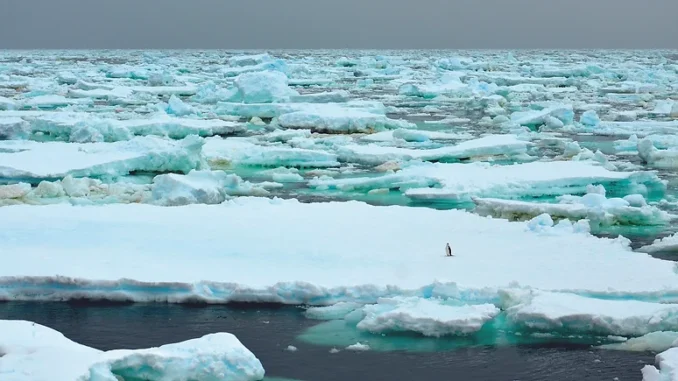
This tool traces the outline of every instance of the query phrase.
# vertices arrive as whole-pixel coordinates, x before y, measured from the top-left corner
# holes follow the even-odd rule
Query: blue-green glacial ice
[[[0,253],[10,253],[0,268],[0,299],[29,301],[87,299],[173,303],[269,302],[302,305],[308,318],[325,320],[302,335],[299,339],[339,350],[450,350],[471,345],[512,345],[537,342],[574,341],[611,349],[664,351],[655,367],[642,370],[646,381],[675,379],[677,318],[678,284],[676,229],[678,148],[678,68],[673,51],[518,52],[498,51],[279,51],[240,53],[217,51],[134,54],[121,52],[0,52]],[[83,349],[103,375],[123,371],[103,354]],[[261,379],[264,374],[255,368],[245,379]],[[455,256],[444,257],[447,242]],[[0,358],[0,374],[8,362]]]

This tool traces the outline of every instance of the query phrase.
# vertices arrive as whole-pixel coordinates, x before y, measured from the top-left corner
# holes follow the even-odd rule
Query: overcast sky
[[[194,48],[259,49],[292,48],[678,48],[678,0],[0,0],[0,48]]]

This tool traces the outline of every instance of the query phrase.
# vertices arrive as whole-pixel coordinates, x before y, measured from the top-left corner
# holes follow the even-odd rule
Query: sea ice
[[[609,344],[600,346],[599,348],[613,350],[644,352],[648,351],[661,352],[665,351],[675,346],[678,346],[678,332],[666,331],[658,331],[647,334],[643,336],[629,339],[620,343]]]
[[[172,171],[187,172],[193,169],[199,169],[204,165],[201,156],[201,149],[204,143],[202,139],[192,135],[180,141],[174,141],[148,136],[135,138],[129,141],[110,143],[86,143],[82,144],[55,142],[40,143],[29,141],[0,141],[0,177],[35,180],[65,177],[70,174],[75,177],[98,176],[121,176],[135,171],[158,172]],[[4,147],[16,152],[1,152]]]
[[[515,135],[491,135],[481,138],[467,141],[454,145],[433,149],[420,149],[422,150],[372,145],[348,145],[340,147],[338,152],[341,159],[346,161],[374,165],[378,165],[391,160],[407,161],[411,160],[434,161],[449,161],[499,155],[510,157],[526,154],[530,142],[518,139]]]
[[[526,196],[536,197],[583,193],[589,184],[606,184],[626,181],[661,186],[661,182],[653,172],[612,172],[595,163],[586,161],[553,161],[551,162],[536,162],[504,166],[478,162],[469,164],[451,163],[411,163],[403,165],[403,170],[373,178],[317,179],[312,180],[309,185],[315,188],[326,189],[338,189],[343,191],[376,189],[380,188],[399,189],[404,190],[407,197],[423,199],[441,199],[470,202],[472,197],[516,198]]]
[[[322,320],[336,320],[343,319],[347,315],[352,312],[362,307],[362,304],[353,302],[340,302],[330,306],[314,307],[308,308],[305,313],[306,317],[313,319]]]
[[[600,117],[599,119],[598,115],[595,110],[588,110],[583,113],[580,118],[580,123],[586,126],[593,127],[597,126],[600,122]]]
[[[656,356],[656,366],[647,365],[642,369],[643,381],[678,381],[678,346],[661,353]]]
[[[314,131],[334,133],[368,132],[374,132],[388,129],[407,128],[414,128],[415,126],[407,121],[391,119],[382,114],[375,113],[365,110],[344,107],[340,104],[320,104],[313,107],[306,107],[299,111],[282,114],[278,117],[278,122],[282,127],[300,129],[310,129]]]
[[[243,55],[233,56],[228,59],[228,64],[231,66],[236,67],[251,66],[256,65],[273,60],[273,58],[267,53],[261,53],[263,54],[251,55]]]
[[[93,100],[89,99],[74,99],[68,98],[58,95],[42,95],[24,100],[21,104],[22,104],[23,108],[46,108],[46,109],[62,107],[70,105],[83,104],[91,104]]]
[[[11,99],[4,97],[0,96],[0,110],[13,110],[17,106],[15,101]]]
[[[416,84],[405,84],[399,87],[399,94],[427,98],[433,98],[441,94],[450,95],[460,95],[469,92],[469,86],[461,81],[460,78],[464,74],[457,72],[450,72],[446,74],[436,82],[422,85]]]
[[[190,106],[183,102],[180,98],[175,95],[172,95],[169,100],[168,103],[167,113],[178,116],[182,116],[186,115],[195,114],[195,110]]]
[[[84,381],[113,381],[121,379],[144,379],[176,381],[202,380],[211,381],[223,380],[246,381],[263,380],[264,370],[260,361],[233,335],[226,333],[212,334],[180,343],[164,345],[157,348],[134,350],[115,350],[104,352],[71,341],[55,330],[27,321],[0,320],[0,379],[11,381]]]
[[[289,101],[290,97],[300,94],[288,87],[288,79],[285,74],[278,71],[263,71],[261,72],[252,72],[239,75],[235,80],[235,85],[238,90],[236,98],[241,100],[245,103],[255,104],[260,103],[283,102]]]
[[[653,303],[631,300],[614,300],[598,299],[563,293],[541,292],[535,291],[526,296],[522,296],[525,300],[506,309],[507,319],[517,327],[540,332],[556,332],[574,334],[592,334],[626,336],[640,336],[657,331],[678,330],[678,304],[671,304]]]
[[[407,142],[425,142],[433,140],[435,141],[458,140],[468,140],[473,138],[473,135],[466,133],[456,133],[406,129],[395,129],[397,130],[384,131],[364,136],[359,139],[369,142],[392,142],[397,139],[401,139]]]
[[[606,226],[618,224],[623,225],[662,225],[667,223],[672,219],[669,214],[653,206],[648,206],[641,195],[634,195],[641,197],[643,206],[636,198],[631,198],[635,205],[623,198],[608,198],[600,194],[590,193],[583,196],[564,195],[557,198],[559,203],[539,203],[511,200],[507,200],[487,198],[473,198],[473,202],[477,205],[476,212],[482,215],[490,215],[511,220],[530,218],[545,213],[553,217],[575,220],[588,219],[592,224]]]
[[[80,207],[63,204],[35,207],[18,205],[0,208],[0,251],[14,253],[0,268],[0,300],[65,300],[73,298],[96,298],[152,302],[202,300],[212,302],[246,301],[325,305],[340,302],[374,303],[381,297],[433,295],[470,302],[482,294],[484,303],[497,297],[497,289],[518,286],[545,290],[574,291],[652,300],[675,300],[678,281],[674,263],[629,251],[628,242],[599,238],[564,228],[546,235],[526,229],[528,224],[481,217],[464,211],[400,207],[376,207],[357,202],[312,203],[240,197],[217,206],[195,205],[171,208],[151,205],[107,205],[95,207]],[[442,253],[448,241],[456,256],[449,260]],[[290,240],[303,230],[304,238]],[[267,230],[267,239],[261,239],[261,230]],[[404,241],[392,237],[409,237]]]
[[[153,180],[152,195],[154,202],[160,205],[174,206],[200,203],[201,204],[218,204],[224,201],[228,196],[247,195],[268,195],[267,191],[242,180],[239,176],[219,171],[200,171],[192,170],[187,175],[175,174],[167,174],[156,176]]]
[[[638,144],[637,148],[639,157],[650,166],[657,168],[666,169],[678,168],[678,149],[659,150],[654,147],[654,143],[649,139],[643,139]]]
[[[369,345],[358,342],[358,343],[347,346],[345,349],[351,351],[355,351],[359,352],[364,351],[369,351],[370,349]]]
[[[152,115],[146,118],[120,120],[114,119],[93,117],[88,115],[64,113],[51,113],[34,116],[30,115],[24,117],[30,124],[31,131],[48,133],[55,138],[84,143],[103,141],[112,142],[131,139],[134,135],[152,135],[165,136],[175,139],[182,139],[193,134],[202,136],[223,135],[246,131],[246,126],[241,123],[216,119],[204,119],[180,118],[162,113]]]
[[[499,314],[500,310],[492,304],[470,305],[459,306],[449,305],[440,300],[412,297],[380,298],[377,304],[368,305],[362,308],[363,318],[357,325],[358,329],[374,333],[391,332],[415,332],[426,336],[439,337],[449,335],[467,335],[479,331],[485,323],[491,320]]]
[[[291,102],[316,103],[338,103],[347,102],[350,97],[350,92],[343,90],[336,91],[332,91],[328,92],[316,93],[297,95],[293,95],[289,98]]]
[[[0,140],[13,140],[26,139],[30,136],[31,132],[30,124],[20,118],[16,117],[0,117]]]
[[[511,121],[522,126],[537,127],[545,124],[551,127],[558,127],[553,123],[561,123],[561,127],[563,125],[573,124],[574,113],[571,105],[558,104],[554,104],[539,110],[523,111],[511,113]],[[551,118],[555,118],[558,122],[553,122]]]
[[[12,199],[16,199],[21,198],[27,195],[31,190],[31,185],[26,183],[17,183],[19,184],[0,185],[0,200]]]
[[[655,240],[652,244],[644,246],[638,249],[638,251],[652,254],[662,252],[678,252],[678,234],[677,234],[660,239]]]
[[[280,144],[265,146],[256,144],[245,138],[234,138],[222,139],[217,137],[207,139],[203,150],[203,154],[212,167],[231,167],[237,165],[276,167],[282,166],[289,167],[320,168],[340,166],[336,155],[325,151],[295,148]]]

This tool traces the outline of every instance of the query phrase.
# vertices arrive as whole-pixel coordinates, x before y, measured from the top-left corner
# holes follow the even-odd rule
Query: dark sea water
[[[343,350],[338,353],[330,354],[331,347],[311,345],[295,339],[301,332],[321,322],[306,319],[298,308],[269,305],[210,306],[151,304],[30,303],[10,302],[0,304],[0,319],[23,319],[37,322],[60,331],[73,340],[102,350],[146,348],[190,339],[217,332],[229,332],[234,334],[262,361],[268,377],[282,378],[306,381],[375,381],[379,380],[402,381],[454,380],[459,381],[532,381],[555,380],[589,381],[638,380],[642,378],[640,370],[645,364],[654,364],[654,354],[596,350],[586,346],[565,346],[473,347],[444,352],[424,353],[404,352],[352,352]],[[290,344],[298,348],[296,352],[285,351]]]

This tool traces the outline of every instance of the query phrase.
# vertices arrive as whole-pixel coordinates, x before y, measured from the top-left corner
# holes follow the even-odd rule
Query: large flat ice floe
[[[606,169],[597,163],[586,161],[550,161],[502,166],[485,163],[460,164],[432,163],[414,163],[404,166],[402,170],[378,177],[368,178],[330,179],[321,178],[311,181],[310,185],[318,189],[361,190],[368,190],[386,188],[404,190],[407,197],[423,199],[443,199],[470,202],[472,197],[489,197],[512,198],[524,196],[555,196],[569,194],[585,193],[589,184],[606,184],[625,181],[639,183],[647,183],[661,186],[661,182],[654,172],[614,172]]]
[[[121,176],[136,171],[159,172],[175,171],[188,172],[193,169],[199,169],[202,165],[201,149],[204,141],[196,136],[190,136],[182,140],[176,141],[149,136],[135,138],[129,141],[110,143],[78,143],[19,141],[0,141],[0,177],[31,180],[61,178],[71,175],[76,177],[99,176]]]
[[[0,320],[0,379],[7,381],[115,381],[121,379],[142,379],[183,381],[196,380],[229,380],[240,381],[261,380],[264,376],[264,370],[260,361],[233,335],[226,333],[218,333],[179,343],[166,345],[156,348],[137,350],[114,350],[105,352],[73,342],[58,332],[47,327],[27,321]]]
[[[468,335],[479,331],[485,323],[491,320],[499,314],[501,310],[492,304],[466,305],[461,306],[449,305],[439,300],[413,297],[409,298],[395,297],[397,298],[381,298],[378,303],[366,306],[360,311],[362,318],[357,324],[357,329],[375,333],[404,331],[409,332],[416,332],[426,336],[438,337],[446,335]]]
[[[216,206],[193,205],[172,208],[146,205],[113,205],[97,207],[74,207],[66,204],[40,207],[14,206],[0,208],[0,252],[13,253],[0,268],[0,299],[21,300],[60,300],[83,297],[143,301],[180,301],[197,300],[212,302],[246,301],[321,304],[344,302],[374,303],[382,296],[432,296],[467,299],[482,294],[493,301],[499,288],[522,286],[547,290],[566,290],[589,294],[628,296],[658,300],[678,298],[678,276],[674,263],[631,252],[624,240],[599,239],[571,228],[545,228],[540,232],[531,231],[527,224],[480,217],[466,212],[399,207],[376,207],[356,202],[311,204],[255,198],[241,198]],[[444,257],[444,246],[449,242],[456,257]],[[261,231],[267,231],[266,239],[261,239]]]
[[[586,334],[636,336],[640,336],[657,331],[669,331],[678,329],[678,304],[671,304],[653,303],[630,300],[607,300],[562,293],[536,292],[528,296],[522,296],[527,300],[506,309],[508,320],[525,329],[540,332],[557,332],[567,334]]]

